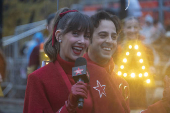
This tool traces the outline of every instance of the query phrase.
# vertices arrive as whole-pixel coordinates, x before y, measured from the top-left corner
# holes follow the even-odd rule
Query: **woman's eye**
[[[88,33],[83,36],[86,38],[90,38],[90,33],[89,35]]]
[[[87,38],[90,38],[90,35],[86,35],[83,37]]]
[[[76,36],[78,36],[78,32],[76,31],[75,30],[72,34]]]

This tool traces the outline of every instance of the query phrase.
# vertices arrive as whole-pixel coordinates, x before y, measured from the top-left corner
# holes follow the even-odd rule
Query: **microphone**
[[[75,63],[75,67],[72,68],[72,76],[74,80],[76,83],[80,81],[85,82],[83,83],[88,83],[89,81],[89,75],[87,71],[87,62],[85,58],[81,57],[80,57],[76,59]],[[83,108],[84,100],[84,98],[80,97],[78,100],[78,108],[81,109]]]

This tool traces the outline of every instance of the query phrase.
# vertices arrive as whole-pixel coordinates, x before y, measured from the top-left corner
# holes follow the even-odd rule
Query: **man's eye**
[[[112,39],[115,39],[113,40],[117,39],[117,36],[112,36]]]
[[[103,38],[107,36],[108,35],[102,34],[99,36]]]

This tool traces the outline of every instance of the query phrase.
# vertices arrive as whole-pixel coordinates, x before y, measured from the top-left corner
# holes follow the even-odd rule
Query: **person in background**
[[[0,50],[0,82],[1,82],[5,79],[6,67],[6,62],[5,58],[1,49]]]
[[[35,71],[28,76],[27,86],[25,94],[24,110],[22,111],[25,113],[76,113],[74,112],[81,113],[92,113],[93,109],[93,103],[90,91],[88,89],[88,85],[80,81],[76,83],[72,77],[72,68],[75,64],[75,60],[79,57],[83,56],[84,53],[89,45],[91,36],[93,32],[93,26],[88,16],[81,13],[76,10],[72,10],[68,8],[63,8],[58,10],[55,16],[54,21],[54,27],[52,36],[48,38],[48,39],[44,45],[44,50],[50,59],[51,62],[45,66]],[[79,96],[84,98],[84,105],[83,109],[77,109],[78,101]]]
[[[152,36],[151,38],[152,34],[151,30],[152,30],[154,26],[153,25],[153,19],[151,15],[146,15],[145,19],[145,23],[142,27],[141,32],[140,30],[141,36],[142,34],[145,38],[144,43],[147,44],[151,44],[152,42]]]
[[[6,68],[6,62],[5,58],[1,49],[0,50],[0,97],[4,96],[1,88],[1,81],[2,83],[5,78]]]
[[[161,22],[157,21],[159,20],[154,20],[153,25],[154,26],[152,30],[153,34],[152,32],[153,35],[151,36],[155,39],[154,40],[153,42],[157,42],[157,40],[159,44],[159,39],[161,39],[165,38],[165,34],[166,32],[164,27]]]
[[[30,56],[33,50],[36,46],[42,44],[40,43],[44,42],[44,38],[42,33],[40,32],[38,32],[34,34],[32,39],[29,43],[28,41],[28,45],[26,46],[28,46],[27,55],[27,60],[29,61]]]
[[[43,47],[44,45],[44,43],[40,43],[42,44],[36,46],[33,50],[30,56],[28,65],[27,70],[27,75],[28,75],[40,67],[43,60],[49,60],[48,56],[46,55],[45,55]],[[47,19],[47,25],[46,29],[48,30],[50,36],[50,34],[52,34],[53,21],[54,21],[55,14],[51,14],[47,17],[46,21]]]
[[[153,58],[153,53],[151,49],[145,45],[144,45],[142,41],[145,40],[145,37],[141,35],[140,34],[139,32],[141,28],[139,22],[137,18],[133,17],[128,17],[123,20],[123,35],[121,35],[121,37],[123,40],[124,41],[120,44],[121,46],[117,49],[121,49],[119,54],[115,55],[117,58],[116,64],[118,68],[116,71],[118,74],[118,75],[123,77],[128,82],[130,90],[131,97],[130,100],[130,105],[131,109],[143,109],[147,107],[146,96],[146,89],[144,88],[156,86],[154,84],[153,73],[151,73],[150,68],[152,69],[153,68],[154,70],[153,64],[154,56]],[[150,80],[152,82],[150,83],[146,83],[146,80]],[[128,61],[124,61],[125,58]],[[139,61],[142,60],[141,62]]]

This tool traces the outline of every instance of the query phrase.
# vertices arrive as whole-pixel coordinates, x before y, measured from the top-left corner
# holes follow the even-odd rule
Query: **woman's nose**
[[[81,35],[79,38],[78,42],[80,43],[84,43],[85,42],[85,38],[84,35]]]

